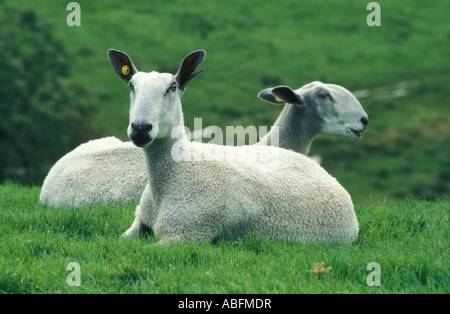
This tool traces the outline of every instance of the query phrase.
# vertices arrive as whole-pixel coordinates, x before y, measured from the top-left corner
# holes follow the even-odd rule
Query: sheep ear
[[[191,53],[184,58],[176,75],[175,74],[175,78],[181,90],[184,90],[188,83],[195,78],[200,75],[203,71],[203,69],[196,72],[194,72],[197,66],[199,66],[204,61],[206,53],[204,50],[198,50]]]
[[[108,49],[108,57],[116,74],[125,82],[128,83],[133,75],[138,72],[131,59],[126,53],[113,49]]]
[[[286,86],[280,86],[272,89],[272,94],[284,102],[295,105],[303,105],[305,102],[302,96],[296,93],[290,88]]]
[[[256,96],[260,99],[271,103],[283,105],[284,103],[281,99],[273,95],[272,90],[272,88],[268,88],[263,90]]]

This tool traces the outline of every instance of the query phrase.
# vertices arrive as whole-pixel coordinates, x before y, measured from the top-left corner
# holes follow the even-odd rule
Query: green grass
[[[353,245],[300,244],[291,242],[271,241],[250,237],[240,241],[221,240],[216,244],[199,244],[189,243],[166,246],[157,245],[153,237],[145,239],[124,240],[119,237],[132,223],[134,206],[97,206],[87,209],[52,209],[40,205],[38,201],[40,188],[29,188],[5,182],[0,188],[0,293],[363,293],[449,293],[449,241],[448,222],[449,200],[425,201],[410,199],[399,202],[375,203],[357,205],[355,209],[360,223],[359,239]],[[365,281],[370,272],[365,269],[370,262],[378,262],[381,268],[381,286],[369,287]],[[66,280],[71,271],[65,269],[70,262],[78,262],[81,269],[81,286],[68,286]],[[321,264],[326,271],[316,271]]]

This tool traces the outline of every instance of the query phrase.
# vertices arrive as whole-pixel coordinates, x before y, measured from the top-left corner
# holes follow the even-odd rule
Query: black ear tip
[[[194,53],[200,54],[198,55],[201,56],[205,57],[206,55],[206,51],[202,49],[198,50],[197,49]]]
[[[290,87],[286,86],[276,86],[278,87],[274,87],[272,90],[272,92],[276,91],[274,92],[282,91],[293,90]]]
[[[115,59],[119,58],[124,55],[123,53],[115,49],[109,49],[107,53],[107,55],[110,61],[114,60]]]
[[[107,53],[109,57],[110,56],[125,56],[129,58],[129,57],[125,52],[115,49],[109,49]]]
[[[196,51],[197,55],[197,59],[198,58],[200,63],[202,63],[204,60],[206,56],[206,51],[204,50],[198,50]]]
[[[273,96],[277,97],[278,98],[283,96],[281,95],[284,95],[288,89],[285,88],[287,87],[276,87],[272,89],[272,92]]]
[[[257,96],[258,98],[262,99],[265,95],[270,94],[271,94],[271,90],[272,90],[271,88],[267,88],[263,90],[258,93]]]
[[[109,56],[113,54],[118,52],[118,50],[114,49],[108,49],[107,54]]]
[[[192,52],[187,56],[193,57],[197,60],[197,64],[199,64],[203,62],[205,58],[206,54],[206,51],[204,50],[197,50]]]

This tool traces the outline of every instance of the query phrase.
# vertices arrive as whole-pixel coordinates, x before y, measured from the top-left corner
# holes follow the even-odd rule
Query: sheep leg
[[[159,217],[159,218],[153,228],[154,233],[159,245],[167,245],[173,243],[180,243],[186,241],[193,241],[199,243],[206,242],[204,241],[211,242],[217,237],[218,233],[217,228],[211,228],[209,224],[201,224],[195,219],[189,222],[185,220],[174,220],[174,217]]]
[[[183,237],[175,235],[165,235],[167,236],[160,237],[158,241],[158,244],[161,245],[168,245],[174,243],[180,243],[186,240]]]
[[[147,235],[150,235],[152,230],[139,219],[138,215],[136,215],[136,216],[131,227],[122,235],[124,238],[143,237]]]
[[[135,220],[130,228],[125,232],[121,235],[125,238],[143,237],[151,234],[151,229],[147,226],[137,219],[135,219]]]

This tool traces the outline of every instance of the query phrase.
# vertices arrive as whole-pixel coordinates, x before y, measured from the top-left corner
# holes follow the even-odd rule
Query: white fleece
[[[57,207],[83,207],[97,204],[124,204],[138,201],[147,182],[147,177],[143,151],[129,142],[123,142],[114,137],[106,137],[84,143],[58,160],[49,172],[43,183],[40,196],[41,204]]]

